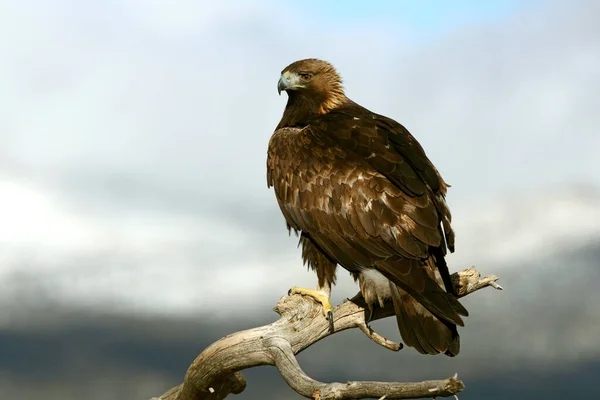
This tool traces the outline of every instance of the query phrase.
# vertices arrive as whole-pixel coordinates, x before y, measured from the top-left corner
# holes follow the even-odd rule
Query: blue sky
[[[491,0],[487,1],[467,0],[390,0],[368,1],[355,0],[333,1],[305,0],[307,1],[285,0],[288,5],[297,5],[304,12],[309,11],[318,15],[329,22],[348,22],[381,20],[388,23],[395,21],[403,26],[403,27],[425,36],[439,34],[464,25],[476,24],[505,18],[534,4],[537,0]]]

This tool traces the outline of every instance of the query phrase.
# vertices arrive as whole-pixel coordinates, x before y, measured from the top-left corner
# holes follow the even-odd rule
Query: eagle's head
[[[323,114],[338,106],[343,103],[346,98],[344,94],[341,77],[330,63],[322,60],[312,58],[297,61],[284,68],[278,83],[278,92],[285,91],[287,92],[291,102],[300,106],[310,108],[318,114]]]

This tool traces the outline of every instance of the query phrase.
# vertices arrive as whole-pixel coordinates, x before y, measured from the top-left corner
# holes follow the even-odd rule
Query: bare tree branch
[[[362,323],[358,323],[357,326],[365,335],[378,344],[390,350],[394,351],[398,351],[404,347],[401,343],[396,343],[387,339],[383,337],[373,330],[364,322]]]
[[[274,323],[228,335],[209,346],[197,357],[189,368],[182,384],[173,388],[154,400],[222,400],[230,394],[241,393],[247,384],[240,370],[262,365],[274,365],[291,388],[301,395],[315,400],[376,398],[397,399],[445,397],[452,396],[463,390],[464,385],[456,376],[444,380],[428,381],[414,383],[402,382],[369,382],[325,383],[314,380],[303,372],[296,359],[295,355],[320,340],[330,335],[347,329],[358,328],[375,342],[393,351],[398,351],[403,345],[385,339],[367,326],[364,300],[358,295],[333,309],[334,321],[334,331],[330,332],[328,321],[323,317],[320,306],[310,298],[299,295],[282,297],[275,308],[281,317]],[[472,267],[452,275],[452,281],[459,298],[488,286],[500,289],[496,276],[483,277]],[[381,319],[394,314],[393,307],[389,305],[375,310],[371,320]]]

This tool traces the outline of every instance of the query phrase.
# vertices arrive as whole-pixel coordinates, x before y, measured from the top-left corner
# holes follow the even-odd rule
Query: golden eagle
[[[447,249],[454,252],[454,235],[451,225],[451,215],[445,200],[448,187],[415,138],[398,122],[370,111],[345,96],[341,78],[330,63],[316,59],[306,59],[292,63],[282,71],[277,91],[287,91],[288,99],[282,118],[269,142],[267,162],[267,185],[273,187],[288,228],[300,234],[303,262],[317,272],[318,286],[316,290],[292,287],[291,292],[309,295],[322,303],[324,312],[331,322],[330,290],[336,279],[336,268],[338,264],[351,273],[371,311],[376,304],[383,306],[386,299],[392,299],[399,329],[404,343],[425,354],[444,353],[451,356],[459,354],[460,343],[456,325],[464,325],[461,316],[469,314],[454,295],[445,256]]]

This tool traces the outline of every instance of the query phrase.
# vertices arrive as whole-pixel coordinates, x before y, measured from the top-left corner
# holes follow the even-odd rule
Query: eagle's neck
[[[288,101],[281,120],[276,129],[287,127],[305,127],[314,119],[340,106],[348,100],[342,92],[325,95],[313,94],[310,97],[295,91],[288,91]]]

